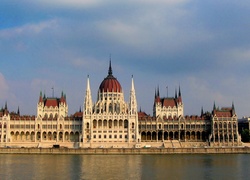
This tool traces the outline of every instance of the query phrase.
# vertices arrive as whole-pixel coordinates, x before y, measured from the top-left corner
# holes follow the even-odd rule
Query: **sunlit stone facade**
[[[153,117],[142,111],[137,112],[137,104],[134,80],[132,76],[129,96],[129,100],[125,102],[123,89],[118,80],[114,77],[110,61],[108,74],[101,83],[97,91],[97,100],[93,103],[89,75],[87,78],[87,83],[83,105],[83,109],[70,116],[68,114],[68,107],[66,99],[66,95],[62,92],[61,97],[47,97],[41,92],[38,99],[36,116],[28,116],[20,115],[19,108],[17,112],[9,112],[7,104],[0,111],[0,147],[50,147],[89,148],[128,148],[151,147],[167,147],[171,148],[192,147],[204,147],[209,146],[213,147],[230,146],[238,146],[242,145],[238,129],[237,115],[233,104],[231,108],[216,108],[215,104],[212,112],[203,112],[203,108],[200,115],[184,116],[184,104],[182,100],[181,89],[175,91],[175,97],[160,97],[159,87],[155,93],[153,109]]]
[[[138,119],[137,104],[134,85],[133,78],[132,79],[130,94],[130,99],[128,103],[124,101],[124,96],[121,85],[118,81],[113,75],[112,70],[111,61],[107,77],[101,83],[98,91],[97,100],[93,105],[92,101],[89,76],[87,82],[87,86],[84,104],[83,123],[83,146],[86,147],[135,147],[140,141],[138,126]]]

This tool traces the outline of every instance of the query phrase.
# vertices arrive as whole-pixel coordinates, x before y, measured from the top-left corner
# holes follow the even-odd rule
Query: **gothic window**
[[[102,126],[102,121],[100,119],[98,122],[98,127],[101,128]]]
[[[117,114],[121,113],[120,112],[120,105],[118,103],[116,109]]]
[[[97,124],[97,121],[95,119],[93,122],[93,128],[96,128]]]
[[[128,120],[125,120],[124,123],[124,128],[128,128]]]
[[[117,127],[118,123],[117,120],[114,120],[114,127]]]
[[[112,104],[110,102],[109,107],[109,112],[112,113],[113,111]]]
[[[134,123],[132,123],[132,128],[134,128]]]
[[[119,120],[119,127],[122,127],[123,125],[123,121],[121,120]]]
[[[217,123],[215,123],[214,126],[215,129],[217,129]]]
[[[87,123],[87,129],[89,129],[89,123]]]
[[[104,120],[103,125],[105,127],[107,127],[107,120]]]
[[[112,128],[112,120],[109,120],[109,128]]]

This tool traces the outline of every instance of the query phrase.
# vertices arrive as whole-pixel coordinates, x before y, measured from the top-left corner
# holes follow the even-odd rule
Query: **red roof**
[[[45,106],[49,107],[53,106],[51,107],[58,107],[59,105],[59,99],[55,98],[47,98],[44,103]]]
[[[103,91],[106,92],[122,92],[122,89],[120,84],[118,80],[114,77],[112,76],[114,75],[108,75],[102,82],[99,88],[99,89],[102,93]]]
[[[173,107],[177,105],[175,99],[173,98],[165,98],[163,99],[162,100],[162,106],[166,107],[170,107],[169,106],[173,108]]]
[[[213,111],[213,114],[217,116],[218,117],[232,117],[233,116],[233,112],[232,108],[223,108],[220,110],[217,109]]]
[[[120,92],[121,94],[122,90],[121,86],[119,82],[112,74],[111,60],[110,63],[109,68],[108,75],[102,82],[99,87],[100,92]]]

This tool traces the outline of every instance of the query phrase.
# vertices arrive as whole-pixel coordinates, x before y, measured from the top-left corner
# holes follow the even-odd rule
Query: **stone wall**
[[[133,155],[154,154],[221,154],[242,154],[242,153],[246,154],[250,154],[250,148],[248,147],[227,147],[225,148],[79,148],[75,149],[71,148],[0,148],[0,154],[73,154],[92,155],[90,154],[107,155],[117,154],[122,155]]]

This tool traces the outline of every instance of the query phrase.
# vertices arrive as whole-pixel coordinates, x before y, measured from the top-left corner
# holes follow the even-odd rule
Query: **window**
[[[124,123],[124,128],[128,128],[128,120],[125,120]]]
[[[92,136],[95,138],[93,139],[96,139],[96,135]]]
[[[109,138],[112,139],[112,135],[109,135]]]
[[[120,139],[122,139],[122,135],[120,135]]]

